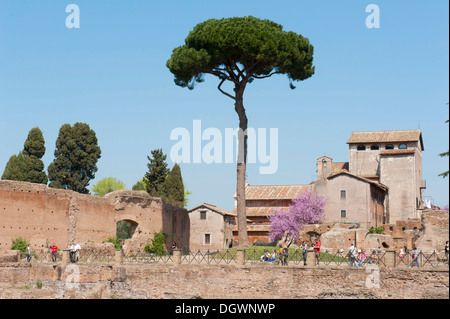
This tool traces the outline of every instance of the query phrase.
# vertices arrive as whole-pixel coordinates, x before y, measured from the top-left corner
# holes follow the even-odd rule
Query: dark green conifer
[[[28,169],[27,168],[27,164],[25,158],[22,153],[21,151],[18,155],[12,155],[8,161],[6,165],[1,179],[4,180],[22,181],[26,181]]]
[[[65,124],[60,128],[59,135],[56,142],[56,148],[54,153],[55,157],[54,161],[48,166],[48,175],[50,182],[49,186],[55,188],[60,188],[72,190],[81,193],[89,193],[88,187],[90,180],[94,179],[98,169],[96,164],[101,155],[101,150],[98,145],[98,141],[94,130],[90,129],[89,124],[77,122],[72,126],[69,124]]]
[[[180,166],[176,163],[168,174],[165,181],[166,198],[169,203],[182,207],[184,206],[184,196],[185,192],[181,172]]]
[[[147,156],[149,163],[147,164],[148,170],[143,179],[145,184],[145,188],[151,196],[155,191],[160,197],[166,197],[165,182],[166,178],[169,172],[168,165],[165,160],[168,156],[163,153],[162,149],[156,149],[151,151],[152,157]]]
[[[42,132],[38,127],[36,127],[31,129],[25,142],[23,151],[16,155],[11,156],[5,168],[2,179],[7,180],[23,181],[37,183],[47,184],[48,180],[47,176],[44,170],[44,164],[41,159],[45,153],[45,143]]]
[[[23,155],[25,156],[27,164],[28,169],[26,181],[34,183],[38,183],[47,184],[48,178],[44,170],[45,168],[43,161],[40,159],[44,156],[46,148],[45,147],[45,141],[43,137],[42,131],[37,127],[31,129],[25,142],[24,145]]]

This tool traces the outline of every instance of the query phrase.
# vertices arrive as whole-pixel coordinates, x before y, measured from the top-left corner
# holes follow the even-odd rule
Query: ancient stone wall
[[[449,215],[448,211],[423,210],[421,219],[397,220],[395,224],[391,224],[383,225],[384,230],[383,234],[371,234],[368,230],[357,223],[333,223],[302,226],[297,244],[302,241],[311,242],[312,239],[320,238],[324,250],[334,251],[342,249],[347,250],[354,243],[357,248],[371,250],[379,248],[396,250],[397,252],[401,249],[411,250],[415,247],[424,252],[432,252],[430,251],[442,252],[449,237]]]
[[[187,210],[169,205],[159,198],[151,197],[146,192],[124,191],[116,191],[108,194],[104,197],[100,197],[76,193],[72,191],[55,189],[50,188],[45,185],[11,181],[0,181],[0,249],[10,249],[13,240],[19,237],[26,239],[30,242],[34,250],[39,250],[55,243],[59,248],[64,249],[69,243],[76,241],[81,244],[90,242],[100,243],[111,237],[116,237],[116,223],[121,220],[127,220],[135,226],[133,239],[136,243],[136,248],[143,248],[153,236],[155,232],[164,231],[168,236],[167,242],[169,246],[174,237],[184,246],[189,248],[189,219]]]
[[[339,298],[373,299],[378,298],[396,299],[403,298],[449,298],[449,271],[425,270],[396,270],[380,268],[377,286],[372,279],[375,273],[357,268],[339,269],[331,267],[323,268],[307,268],[272,266],[260,266],[242,267],[217,265],[201,266],[185,265],[177,266],[157,264],[148,265],[102,264],[77,265],[76,274],[79,274],[77,283],[72,280],[75,273],[73,264],[64,265],[9,263],[0,265],[0,298],[103,298],[107,299],[120,298],[150,298],[154,299],[165,298],[175,299],[179,298],[256,299],[293,299],[312,298],[316,299]],[[42,282],[42,289],[36,288],[36,281]],[[367,284],[368,278],[373,285]],[[31,289],[22,289],[26,285]]]
[[[433,250],[431,249],[443,250],[445,246],[445,242],[449,240],[449,212],[444,210],[437,211],[431,210],[425,210],[422,214],[422,220],[421,220],[424,230],[423,235],[418,238],[416,243],[418,247],[422,247],[424,249]]]

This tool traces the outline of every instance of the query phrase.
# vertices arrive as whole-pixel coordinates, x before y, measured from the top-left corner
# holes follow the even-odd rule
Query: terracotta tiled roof
[[[199,208],[204,207],[217,212],[223,215],[237,216],[236,215],[236,213],[232,211],[231,212],[220,208],[214,205],[206,203],[203,203],[189,210],[189,212],[191,212]]]
[[[349,163],[347,162],[332,162],[332,174],[335,174],[340,172],[344,170],[348,171],[349,169]]]
[[[382,131],[370,131],[356,132],[352,132],[346,144],[365,143],[372,143],[395,142],[405,142],[420,141],[422,149],[423,151],[423,144],[421,130],[404,130]]]
[[[246,187],[246,200],[253,200],[264,199],[271,200],[290,199],[294,198],[299,193],[308,189],[308,185],[248,185]]]

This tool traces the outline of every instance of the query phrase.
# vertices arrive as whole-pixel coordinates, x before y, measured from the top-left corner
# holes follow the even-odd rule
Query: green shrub
[[[111,237],[110,237],[104,242],[109,242],[114,244],[115,248],[115,249],[119,250],[121,248],[120,244],[120,240],[116,237],[117,238]]]
[[[162,231],[158,232],[155,232],[154,237],[152,240],[152,245],[150,246],[149,244],[145,246],[145,250],[149,253],[154,253],[159,255],[163,255],[165,251],[165,241],[168,235],[166,234]]]
[[[369,232],[369,233],[376,234],[383,234],[384,232],[384,228],[383,226],[379,226],[375,228],[374,227],[370,227]]]
[[[27,247],[29,242],[27,240],[20,237],[18,238],[17,238],[12,241],[11,250],[19,250],[20,252],[21,258],[25,258],[26,252]]]

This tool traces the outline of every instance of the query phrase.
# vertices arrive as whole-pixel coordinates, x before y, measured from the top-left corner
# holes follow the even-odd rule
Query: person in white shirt
[[[302,249],[302,254],[303,258],[304,266],[307,266],[307,245],[305,241],[303,241],[301,247],[300,245],[300,249]]]
[[[350,266],[356,266],[356,248],[353,243],[352,244],[348,251],[348,256],[350,259]]]
[[[73,251],[73,262],[76,262],[77,260],[77,256],[80,249],[81,251],[81,246],[77,243],[75,242],[73,246],[72,253]]]
[[[71,244],[69,244],[67,248],[69,251],[70,261],[73,262],[74,246],[72,242]]]

